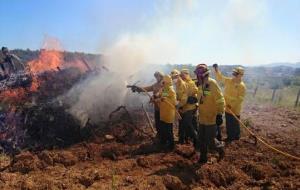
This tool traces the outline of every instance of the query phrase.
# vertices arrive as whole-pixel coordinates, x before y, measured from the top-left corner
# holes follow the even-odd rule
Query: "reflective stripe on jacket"
[[[225,104],[224,98],[220,88],[217,83],[214,79],[208,78],[208,83],[204,85],[198,86],[198,90],[199,106],[198,108],[199,112],[199,123],[203,125],[215,125],[216,123],[216,118],[217,114],[221,114],[224,112],[224,108]]]
[[[175,119],[175,113],[176,107],[175,109],[176,103],[176,94],[172,86],[167,86],[162,89],[161,97],[161,101],[159,103],[160,116],[160,120],[167,123],[173,123]]]

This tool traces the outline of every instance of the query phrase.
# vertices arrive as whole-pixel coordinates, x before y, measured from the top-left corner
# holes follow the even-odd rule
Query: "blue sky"
[[[111,48],[121,40],[127,39],[130,46],[138,44],[147,48],[147,58],[149,62],[178,63],[218,62],[222,64],[238,64],[253,65],[284,61],[295,62],[300,61],[300,0],[167,0],[42,0],[1,0],[0,9],[0,20],[1,24],[0,35],[0,46],[7,46],[11,48],[21,48],[40,49],[46,36],[57,38],[66,50],[99,53],[105,52],[107,48]]]

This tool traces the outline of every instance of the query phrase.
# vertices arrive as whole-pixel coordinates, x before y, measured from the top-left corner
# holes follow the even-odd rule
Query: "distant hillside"
[[[255,87],[258,83],[262,86],[267,86],[265,87],[269,88],[276,86],[280,86],[278,87],[293,85],[300,86],[300,68],[291,67],[287,66],[276,66],[270,67],[262,66],[256,67],[245,67],[245,73],[244,80],[246,84],[249,89]],[[170,73],[171,69],[179,69],[186,68],[190,70],[192,75],[193,75],[193,71],[196,67],[193,65],[174,65],[169,64],[163,65],[160,69],[166,73]],[[219,65],[219,68],[225,76],[232,76],[232,69],[237,65]],[[212,78],[215,78],[214,73],[215,72],[211,72]],[[210,66],[211,71],[214,69]],[[191,77],[195,78],[195,76]]]
[[[245,67],[245,80],[248,85],[254,85],[259,82],[265,85],[271,86],[275,83],[286,84],[290,83],[300,85],[300,62],[295,63],[274,63],[266,65],[261,66],[249,67]],[[84,60],[87,63],[94,68],[100,65],[101,55],[97,54],[88,54],[80,52],[62,52],[65,62],[80,61]],[[23,61],[25,63],[38,58],[41,50],[37,50],[33,51],[28,49],[24,50],[16,49],[18,50],[12,50],[12,52],[19,56]],[[195,65],[177,65],[165,64],[163,65],[153,65],[150,70],[160,70],[166,73],[170,73],[171,70],[175,68],[177,69],[188,68],[191,72],[192,76]],[[237,65],[219,65],[220,69],[226,76],[231,76],[232,70]],[[0,60],[2,60],[2,55],[0,52]],[[212,77],[214,77],[213,71],[212,73]],[[106,66],[109,68],[109,65]]]
[[[300,68],[300,62],[293,63],[285,62],[279,62],[277,63],[273,63],[265,65],[265,67],[273,67],[282,66],[287,67]]]

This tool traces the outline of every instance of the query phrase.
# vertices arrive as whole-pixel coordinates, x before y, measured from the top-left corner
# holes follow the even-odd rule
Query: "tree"
[[[289,78],[286,77],[282,79],[282,82],[284,86],[290,86],[292,82],[292,80],[293,79]]]

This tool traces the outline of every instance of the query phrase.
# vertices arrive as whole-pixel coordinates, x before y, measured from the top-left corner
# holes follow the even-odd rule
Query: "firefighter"
[[[242,82],[242,78],[244,74],[244,69],[241,67],[237,67],[233,69],[232,73],[233,77],[229,77],[223,76],[219,69],[217,64],[214,64],[214,68],[217,80],[222,82],[224,85],[224,95],[226,104],[225,113],[226,125],[227,137],[226,141],[230,142],[235,140],[239,140],[240,138],[240,124],[238,120],[231,114],[231,110],[238,118],[240,118],[240,114],[246,91],[246,87],[243,81]]]
[[[180,75],[183,80],[186,84],[187,88],[186,89],[187,100],[180,110],[182,114],[182,124],[185,130],[185,133],[187,138],[191,138],[193,141],[194,147],[196,147],[198,138],[197,136],[197,132],[193,124],[193,118],[197,111],[197,101],[198,103],[197,94],[197,87],[195,83],[191,78],[188,69],[182,69]],[[182,141],[179,143],[183,143]]]
[[[159,97],[153,100],[159,105],[160,120],[159,127],[161,132],[160,139],[160,143],[168,150],[173,150],[174,148],[173,124],[175,118],[176,94],[172,86],[172,80],[170,76],[166,74],[163,78],[162,83],[162,90]]]
[[[182,110],[187,101],[187,86],[180,76],[180,72],[178,70],[174,69],[171,73],[171,75],[175,89],[176,93],[177,100],[177,104],[176,106],[178,110]],[[183,144],[186,137],[185,130],[184,131],[183,119],[179,120],[179,127],[178,131],[179,143],[182,144]],[[181,117],[183,117],[182,113],[180,113],[181,115]]]
[[[153,92],[153,99],[159,98],[161,89],[162,89],[162,83],[164,75],[162,72],[158,71],[157,70],[154,74],[156,81],[155,83],[149,86],[143,87],[132,86],[132,91],[135,92],[143,92],[144,90],[148,92]],[[157,133],[157,137],[159,140],[160,132],[159,127],[160,119],[160,115],[159,108],[157,104],[154,104],[154,112],[155,126]]]
[[[25,68],[25,67],[21,61],[21,59],[17,56],[14,54],[10,53],[10,52],[7,47],[2,47],[1,51],[4,56],[4,62],[3,60],[0,64],[2,71],[3,72],[5,76],[9,76],[11,74],[16,72],[17,70],[16,66],[16,62],[17,62],[21,65],[24,70]]]
[[[215,139],[216,135],[216,123],[221,124],[223,121],[222,116],[224,109],[225,104],[223,95],[220,88],[215,80],[209,77],[209,72],[208,68],[206,64],[199,64],[194,71],[197,79],[199,106],[198,110],[199,114],[199,124],[198,128],[200,145],[200,157],[198,163],[202,164],[206,163],[208,160],[207,156],[208,150],[216,150],[219,154],[219,161],[224,157],[224,147],[222,143]]]

